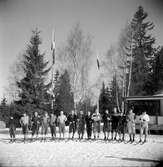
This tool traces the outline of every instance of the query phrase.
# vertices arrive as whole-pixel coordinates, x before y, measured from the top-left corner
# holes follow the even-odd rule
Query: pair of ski
[[[146,143],[146,141],[137,141],[139,142],[135,141],[128,141],[123,143],[128,144],[138,145],[138,144],[142,145]]]

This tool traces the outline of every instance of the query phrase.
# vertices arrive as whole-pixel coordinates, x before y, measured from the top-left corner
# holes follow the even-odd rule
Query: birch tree
[[[61,50],[60,48],[59,57],[59,61],[61,65],[62,63],[62,68],[63,68],[67,69],[70,75],[70,79],[72,88],[72,92],[74,93],[74,98],[75,102],[79,102],[83,100],[86,96],[88,87],[88,77],[90,65],[91,62],[90,62],[92,54],[91,47],[91,37],[88,35],[86,36],[78,23],[75,26],[69,34],[65,45]]]

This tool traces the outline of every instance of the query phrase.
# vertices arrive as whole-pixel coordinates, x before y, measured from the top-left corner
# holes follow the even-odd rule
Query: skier
[[[83,139],[84,132],[85,126],[85,117],[83,111],[80,111],[78,118],[78,133],[79,139]]]
[[[129,142],[134,142],[135,140],[135,132],[136,134],[135,129],[135,121],[136,117],[134,112],[133,114],[133,109],[130,109],[128,114],[127,117],[127,124],[129,136],[130,140],[129,138]]]
[[[53,140],[55,136],[56,138],[56,119],[57,119],[56,115],[53,114],[55,113],[51,113],[50,116],[50,122],[49,120],[50,129],[52,138]]]
[[[119,116],[117,112],[117,108],[115,106],[114,108],[112,118],[112,140],[116,140],[117,139],[118,125],[119,120]]]
[[[33,140],[33,137],[36,133],[36,138],[38,137],[40,122],[40,118],[38,114],[38,112],[34,112],[34,114],[31,121],[32,123],[32,136],[31,140]]]
[[[60,113],[60,117],[59,115],[57,121],[59,125],[59,130],[60,138],[61,140],[61,134],[63,134],[63,138],[64,138],[65,132],[65,123],[67,120],[67,118],[64,114],[62,110]]]
[[[22,129],[22,130],[24,137],[24,144],[27,138],[28,131],[29,121],[29,117],[26,113],[25,111],[22,117],[21,116],[20,122]]]
[[[46,140],[46,136],[48,132],[49,118],[48,113],[45,111],[41,121],[41,128],[42,140],[46,141],[44,140]]]
[[[72,110],[70,115],[69,115],[67,119],[69,123],[69,138],[72,138],[73,140],[74,136],[74,135],[76,131],[76,129],[77,117],[74,111],[75,110]]]
[[[9,123],[9,130],[10,138],[10,142],[14,142],[15,141],[15,137],[16,127],[15,121],[13,117],[14,116],[10,116]]]
[[[122,113],[120,113],[118,125],[118,131],[119,137],[119,141],[121,141],[121,142],[125,140],[125,136],[127,124],[126,115]]]
[[[92,112],[88,111],[86,117],[85,118],[86,124],[87,138],[90,139],[91,139],[92,133],[92,125],[93,121],[91,115],[91,113]]]
[[[139,121],[140,119],[140,141],[138,142],[142,142],[142,137],[144,131],[145,133],[145,137],[144,142],[147,142],[148,128],[148,123],[150,120],[149,116],[146,112],[145,110],[140,117]]]
[[[109,134],[111,131],[111,127],[112,129],[111,124],[111,115],[110,115],[108,110],[105,110],[105,111],[102,118],[103,120],[104,125],[103,125],[104,139],[105,140],[109,139]]]
[[[93,127],[94,139],[99,138],[100,132],[101,117],[101,116],[97,108],[94,114],[93,112],[92,118],[93,122]]]

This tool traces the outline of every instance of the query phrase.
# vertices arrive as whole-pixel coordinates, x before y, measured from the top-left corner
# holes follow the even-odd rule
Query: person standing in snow
[[[120,113],[119,118],[118,127],[119,141],[121,141],[121,142],[125,140],[125,136],[127,124],[126,115],[124,113]]]
[[[108,110],[105,110],[105,111],[102,118],[103,120],[104,125],[103,125],[104,139],[105,140],[109,139],[109,134],[111,131],[111,115],[110,115]]]
[[[49,113],[45,112],[42,118],[41,123],[41,128],[42,140],[46,141],[44,140],[46,140],[46,136],[48,132],[49,118],[48,114]]]
[[[59,125],[59,130],[60,138],[61,140],[61,136],[63,133],[63,137],[64,139],[65,131],[65,122],[67,121],[67,117],[64,115],[63,111],[61,111],[59,116],[58,117],[57,121]]]
[[[90,139],[91,139],[92,133],[92,125],[93,121],[91,116],[91,112],[89,111],[88,111],[86,116],[85,119],[86,124],[87,138]]]
[[[29,117],[26,113],[25,111],[22,117],[21,116],[20,122],[22,129],[22,130],[24,137],[24,143],[26,141],[28,132],[29,121]]]
[[[56,122],[57,118],[55,114],[54,116],[54,113],[51,113],[50,117],[49,126],[50,124],[51,135],[53,140],[54,138],[55,136],[56,138]]]
[[[85,117],[83,111],[80,111],[78,118],[78,133],[79,139],[83,139],[84,132],[85,128]]]
[[[139,121],[140,119],[140,142],[142,142],[143,131],[145,133],[145,137],[144,142],[148,141],[147,140],[148,130],[148,123],[150,120],[149,116],[146,112],[145,110],[140,117]]]
[[[92,114],[93,126],[94,139],[99,138],[100,132],[101,119],[101,115],[98,110],[97,108],[96,111]]]
[[[67,119],[69,123],[69,138],[73,138],[72,139],[74,138],[74,133],[75,135],[76,130],[77,116],[74,111],[75,110],[72,110],[70,115],[69,115]]]
[[[15,140],[16,124],[13,116],[10,116],[9,123],[9,130],[10,138],[10,142],[14,142]]]
[[[118,108],[114,107],[112,118],[112,140],[116,140],[117,135],[118,131],[118,126],[119,118],[119,114],[117,113],[117,109]]]
[[[129,136],[129,142],[134,142],[135,140],[135,132],[136,134],[135,125],[135,121],[136,117],[134,111],[133,113],[133,109],[130,109],[128,114],[127,117],[127,124]]]
[[[38,112],[34,112],[34,114],[31,121],[32,125],[32,141],[35,134],[36,134],[36,138],[38,137],[40,122],[40,118],[38,114]]]

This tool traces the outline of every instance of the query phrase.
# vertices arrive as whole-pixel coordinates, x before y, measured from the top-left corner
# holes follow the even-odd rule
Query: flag
[[[100,68],[100,64],[98,58],[97,59],[97,63],[98,71]]]
[[[52,64],[55,64],[55,43],[54,34],[54,30],[52,33],[52,40],[51,44],[52,56]]]

